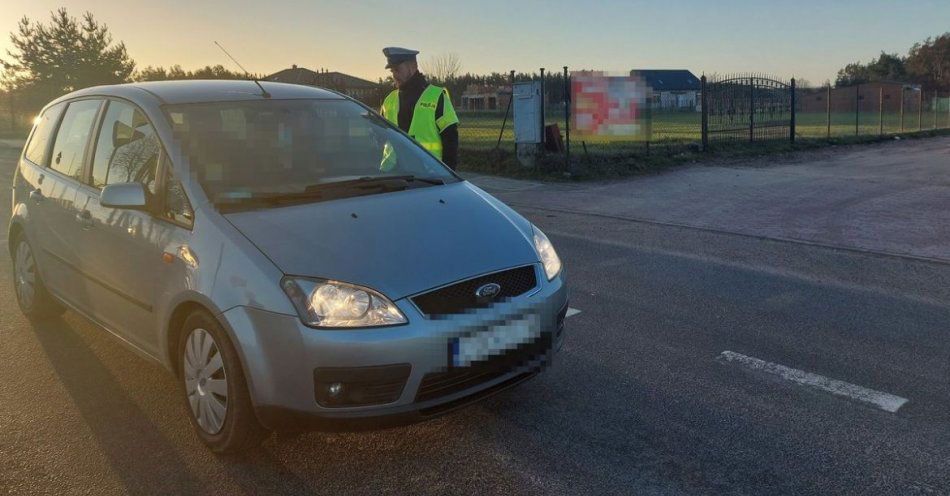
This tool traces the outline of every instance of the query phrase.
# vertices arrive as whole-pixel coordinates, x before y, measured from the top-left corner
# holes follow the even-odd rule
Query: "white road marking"
[[[769,362],[730,351],[723,351],[718,358],[723,361],[736,363],[751,369],[775,375],[787,380],[866,403],[888,412],[894,413],[906,403],[907,399],[897,396],[800,370]]]
[[[577,309],[570,307],[569,307],[566,313],[566,317],[571,317],[580,313],[581,313],[581,311]]]

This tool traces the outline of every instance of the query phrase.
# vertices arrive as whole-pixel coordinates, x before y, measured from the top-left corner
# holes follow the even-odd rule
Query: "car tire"
[[[260,425],[255,413],[239,357],[232,343],[216,319],[205,311],[195,311],[186,318],[182,327],[178,347],[179,382],[181,386],[189,418],[201,440],[214,452],[220,454],[232,454],[257,447],[270,433]]]
[[[56,300],[47,290],[40,275],[32,247],[22,233],[14,238],[12,255],[13,261],[13,277],[14,291],[18,305],[22,313],[30,320],[36,322],[58,317],[64,313],[65,307]]]

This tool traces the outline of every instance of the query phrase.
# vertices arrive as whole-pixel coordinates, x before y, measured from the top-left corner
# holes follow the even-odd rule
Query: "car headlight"
[[[341,282],[329,280],[287,277],[282,280],[281,285],[295,307],[302,321],[308,326],[336,328],[389,326],[407,323],[407,319],[397,307],[386,297],[371,289]]]
[[[552,280],[561,271],[562,265],[560,260],[553,246],[545,234],[536,227],[534,227],[534,234],[533,239],[535,247],[541,259],[548,280]]]

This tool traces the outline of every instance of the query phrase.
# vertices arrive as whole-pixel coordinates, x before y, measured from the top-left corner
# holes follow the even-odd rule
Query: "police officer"
[[[424,75],[419,72],[416,57],[418,51],[395,47],[387,47],[382,50],[387,59],[386,68],[390,70],[396,87],[384,100],[380,113],[388,120],[406,132],[431,153],[454,170],[458,160],[458,119],[446,89],[428,83]],[[385,158],[382,168],[387,166]]]

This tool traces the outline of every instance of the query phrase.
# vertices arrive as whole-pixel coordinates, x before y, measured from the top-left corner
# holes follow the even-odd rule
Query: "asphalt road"
[[[552,367],[519,388],[430,422],[376,432],[307,434],[269,439],[261,450],[238,458],[218,458],[204,449],[192,431],[173,379],[161,368],[138,357],[73,312],[48,325],[33,327],[17,312],[8,262],[0,265],[0,494],[950,494],[950,263],[868,249],[851,249],[716,229],[613,217],[597,212],[573,212],[540,203],[519,209],[547,232],[564,260],[571,286],[571,306],[582,312],[568,319],[568,342]],[[860,400],[721,358],[725,350],[907,399],[895,413]],[[15,152],[0,149],[0,216],[9,216],[9,184]]]

